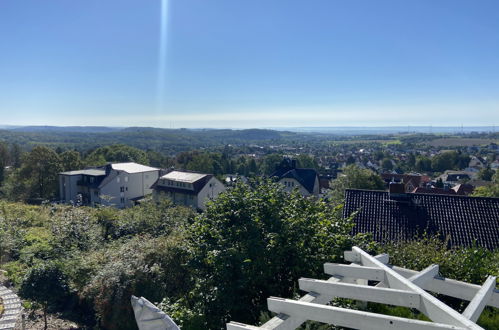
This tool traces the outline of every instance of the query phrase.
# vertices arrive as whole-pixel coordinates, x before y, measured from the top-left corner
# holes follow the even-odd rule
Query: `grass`
[[[499,140],[495,139],[479,138],[472,138],[452,137],[447,138],[438,138],[427,142],[428,145],[436,147],[447,147],[472,146],[476,146],[487,145],[491,143],[499,143]]]
[[[385,145],[390,145],[401,144],[401,141],[397,139],[377,139],[373,140],[359,139],[353,139],[351,140],[337,140],[331,141],[329,142],[333,145],[337,145],[360,144],[373,144],[373,143]]]

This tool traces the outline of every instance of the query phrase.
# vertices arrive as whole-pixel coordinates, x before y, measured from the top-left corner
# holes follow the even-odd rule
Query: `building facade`
[[[135,205],[137,201],[152,193],[151,187],[157,180],[160,173],[159,169],[135,163],[130,162],[128,163],[121,163],[109,164],[105,166],[96,168],[65,172],[59,173],[59,184],[60,198],[62,202],[90,206],[103,205],[124,208]]]
[[[153,184],[154,198],[157,200],[161,198],[168,198],[175,204],[190,207],[199,210],[206,210],[206,202],[216,199],[220,193],[226,190],[225,186],[213,175],[200,173],[180,171],[172,171],[162,176]]]

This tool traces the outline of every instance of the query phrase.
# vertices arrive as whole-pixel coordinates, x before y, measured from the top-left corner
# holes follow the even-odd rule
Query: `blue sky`
[[[151,0],[0,0],[0,124],[137,126],[174,127],[262,127],[293,126],[489,125],[499,123],[499,0],[348,0],[162,0]]]

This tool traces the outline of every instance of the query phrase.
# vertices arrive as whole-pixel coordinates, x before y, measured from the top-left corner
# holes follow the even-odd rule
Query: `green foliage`
[[[55,151],[49,148],[41,146],[36,146],[31,152],[27,154],[19,171],[17,176],[15,178],[24,190],[21,195],[28,199],[48,199],[53,198],[57,195],[58,189],[58,174],[62,169],[59,156]]]
[[[489,181],[491,181],[495,173],[496,172],[489,167],[485,167],[479,171],[477,177],[482,180]]]
[[[424,237],[422,238],[404,242],[393,243],[382,247],[380,252],[388,253],[390,256],[390,263],[396,265],[415,270],[421,270],[432,264],[439,264],[440,268],[440,272],[443,276],[467,282],[478,284],[482,284],[488,275],[499,276],[499,253],[487,250],[483,248],[473,247],[468,248],[464,247],[447,248],[447,242],[442,240],[437,237]]]
[[[94,308],[101,328],[110,329],[136,329],[133,313],[130,303],[130,295],[143,296],[154,302],[159,302],[166,296],[178,299],[190,289],[190,277],[185,265],[187,258],[187,253],[182,235],[161,236],[157,238],[139,235],[118,245],[113,248],[95,252],[90,255],[82,256],[77,263],[73,263],[73,276],[81,276],[85,272],[90,272],[82,282],[87,282],[79,291],[81,299],[90,301]]]
[[[349,234],[352,227],[350,220],[343,220],[339,208],[334,209],[325,202],[301,197],[298,193],[287,194],[279,184],[266,181],[253,183],[252,187],[241,184],[221,195],[209,205],[207,210],[197,218],[191,228],[190,245],[192,256],[191,266],[196,275],[196,284],[194,289],[189,295],[193,300],[185,302],[194,315],[205,315],[206,328],[213,329],[223,327],[224,322],[230,319],[244,322],[255,322],[261,312],[266,306],[266,297],[273,295],[290,297],[296,289],[296,280],[302,276],[318,276],[322,274],[322,266],[325,261],[340,261],[344,250],[352,246],[354,239]]]
[[[0,186],[1,186],[5,178],[5,168],[9,162],[9,152],[8,147],[6,143],[0,141]]]
[[[51,244],[54,238],[49,230],[43,227],[31,227],[26,230],[24,236],[24,246],[20,249],[20,253],[19,259],[24,263],[28,265],[33,265],[36,260],[46,260],[50,259],[53,255],[53,248]]]
[[[432,171],[432,161],[428,157],[422,156],[420,156],[416,158],[415,167],[416,170],[420,172],[428,172]]]
[[[367,169],[362,169],[359,167],[354,165],[350,165],[345,167],[342,174],[336,179],[331,182],[331,191],[330,196],[334,203],[342,203],[344,199],[344,192],[346,188],[358,189],[385,190],[385,184],[381,177],[372,171]]]
[[[102,147],[98,148],[89,154],[85,159],[85,163],[89,166],[99,166],[104,165],[109,162],[135,162],[141,164],[147,164],[149,163],[146,152],[130,146],[118,144],[119,145],[114,145]]]
[[[383,170],[389,171],[393,169],[393,164],[391,159],[389,158],[384,158],[382,161],[381,166]]]
[[[53,213],[50,224],[50,229],[53,235],[52,246],[59,256],[66,256],[77,251],[87,251],[93,248],[97,248],[100,244],[102,240],[101,235],[101,231],[94,216],[89,208],[76,208],[66,207],[58,211]]]
[[[310,168],[319,169],[319,166],[317,162],[313,156],[301,154],[296,157],[297,165],[297,167],[302,168]]]
[[[498,198],[499,196],[499,172],[496,172],[492,178],[492,182],[489,185],[476,188],[473,193],[472,196],[481,197],[494,197]]]
[[[70,150],[68,151],[63,152],[59,155],[61,162],[61,166],[63,171],[72,171],[81,169],[84,167],[84,163],[81,159],[80,153],[74,150]]]
[[[58,264],[51,262],[38,264],[30,268],[24,277],[20,287],[19,294],[22,298],[31,300],[37,302],[42,306],[44,312],[45,328],[47,330],[47,321],[46,316],[49,306],[58,306],[63,305],[70,292],[69,289],[68,280]]]

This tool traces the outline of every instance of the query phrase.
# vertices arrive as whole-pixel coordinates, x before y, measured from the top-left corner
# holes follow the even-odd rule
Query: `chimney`
[[[392,200],[403,200],[407,199],[407,195],[405,191],[405,186],[403,183],[399,183],[391,182],[389,185],[389,198]]]
[[[112,164],[110,163],[105,166],[105,171],[106,175],[109,175],[112,169]]]

